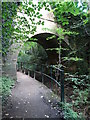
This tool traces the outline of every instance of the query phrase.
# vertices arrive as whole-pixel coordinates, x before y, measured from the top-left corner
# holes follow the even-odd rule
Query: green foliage
[[[23,43],[27,41],[29,38],[30,40],[30,34],[34,34],[36,31],[37,25],[44,25],[44,21],[40,21],[40,19],[42,16],[42,14],[40,14],[40,11],[44,5],[46,10],[47,8],[49,11],[49,7],[48,9],[46,4],[45,6],[43,2],[39,2],[38,4],[33,3],[33,1],[28,1],[30,2],[25,1],[20,3],[18,2],[3,2],[2,5],[2,52],[4,57],[7,53],[8,55],[8,50],[10,46],[14,43],[20,42]],[[36,22],[35,19],[37,18],[38,18]],[[25,16],[26,14],[27,16],[27,17]],[[29,20],[27,18],[28,16]]]
[[[6,98],[11,92],[12,85],[13,87],[15,83],[16,82],[8,77],[2,76],[4,77],[0,77],[0,82],[2,82],[2,88],[0,88],[0,90],[2,94],[2,101],[4,102]]]
[[[63,37],[67,35],[69,36],[73,36],[73,35],[77,37],[78,33],[80,34],[83,32],[80,33],[80,30],[76,29],[81,27],[81,29],[83,28],[82,26],[86,24],[88,21],[87,12],[85,12],[85,10],[87,11],[87,2],[85,5],[85,3],[80,6],[78,6],[78,2],[72,2],[54,1],[53,2],[49,1],[48,3],[44,1],[42,2],[38,2],[38,4],[33,3],[33,1],[25,2],[19,3],[19,7],[18,8],[18,3],[3,3],[2,13],[3,13],[3,33],[3,37],[2,41],[3,45],[3,54],[6,54],[8,51],[8,47],[14,42],[24,42],[28,40],[28,39],[30,40],[29,34],[34,34],[36,31],[37,25],[41,25],[40,24],[44,25],[44,21],[40,21],[40,19],[42,16],[42,14],[40,14],[40,10],[44,7],[46,8],[44,9],[50,11],[49,6],[50,5],[52,6],[53,10],[52,10],[55,16],[55,19],[58,24],[62,25],[62,27],[57,28],[56,32],[57,32],[59,36],[58,41],[60,41],[62,45],[62,40],[65,38]],[[55,49],[58,51],[62,52],[62,47],[58,48],[60,49]],[[23,16],[18,15],[17,12],[19,12],[23,14]],[[71,52],[76,51],[76,47],[71,47],[74,48]],[[25,13],[29,19],[29,22],[28,20],[25,16]],[[53,35],[51,38],[47,38],[48,40],[54,37]],[[38,18],[38,20],[36,23],[35,19]],[[77,57],[75,56],[69,56],[72,57]],[[79,58],[82,58],[80,57],[76,56]],[[75,42],[74,40],[73,44]],[[17,21],[14,20],[16,19]],[[78,28],[77,26],[78,23]],[[8,22],[7,20],[8,18]],[[85,30],[84,28],[83,30]],[[78,59],[77,60],[78,62]]]
[[[19,54],[18,58],[18,62],[24,62],[27,64],[25,65],[27,68],[36,69],[36,64],[38,64],[38,66],[42,64],[48,63],[47,62],[47,58],[48,58],[47,54],[44,49],[45,48],[41,48],[43,47],[36,43],[33,43],[33,47],[32,45],[30,49],[30,45],[28,51],[26,47],[26,50],[24,46],[23,50],[24,48],[24,52],[21,51]]]
[[[90,75],[78,75],[78,73],[77,73],[73,75],[68,73],[67,76],[69,76],[64,79],[67,81],[72,82],[76,85],[78,86],[79,84],[79,88],[80,88],[87,87],[85,88],[89,87],[89,85]],[[81,86],[80,87],[80,85],[81,85]]]
[[[63,61],[82,61],[82,59],[77,57],[73,57],[67,58],[69,57],[63,57]]]
[[[18,3],[10,2],[2,2],[2,52],[4,56],[8,50],[8,49],[12,43],[11,38],[11,36],[13,36],[14,27],[14,23],[13,20],[17,12]]]
[[[68,86],[71,85],[72,85],[72,90],[73,88],[72,92],[72,96],[71,94],[70,98],[72,101],[72,105],[74,110],[78,112],[78,115],[81,111],[81,114],[82,112],[85,118],[87,114],[85,110],[87,108],[89,108],[89,104],[90,104],[89,100],[90,86],[90,75],[77,75],[79,73],[77,73],[74,75],[69,74],[65,75],[67,76],[65,79],[65,81],[69,83]],[[87,111],[88,113],[88,110]]]
[[[89,31],[87,28],[88,24],[90,25],[88,11],[88,2],[81,2],[81,4],[77,3],[79,2],[69,1],[53,1],[55,2],[50,2],[50,4],[53,10],[52,10],[55,16],[55,20],[58,24],[58,29],[57,27],[56,31],[59,36],[58,41],[60,42],[60,46],[57,50],[60,55],[59,56],[61,62],[72,63],[72,61],[76,62],[76,64],[78,64],[82,61],[85,61],[81,63],[85,63],[87,58],[86,51],[85,51],[87,46],[85,44],[89,43],[89,38],[86,36],[90,36]],[[64,53],[64,51],[62,45],[66,35],[67,37],[68,35],[68,39],[69,45],[68,43],[69,49],[68,51],[66,50],[67,53],[66,56],[64,56],[62,60],[61,56],[62,58],[62,53]],[[84,72],[87,71],[85,65],[85,71],[80,67],[82,66],[80,64],[78,67],[78,72],[79,70],[80,74],[87,74]]]
[[[89,91],[90,93],[89,89],[82,90],[78,89],[75,85],[74,88],[73,94],[75,94],[71,96],[72,99],[74,103],[74,107],[75,106],[79,108],[82,108],[82,105],[85,105],[89,103],[88,101]]]
[[[80,20],[79,23],[82,21],[80,19],[86,20],[87,22],[86,16],[87,18],[87,11],[86,13],[87,9],[87,5],[89,4],[86,3],[79,6],[78,3],[79,2],[75,2],[67,1],[69,2],[65,1],[67,2],[63,1],[65,2],[61,1],[60,2],[54,1],[56,2],[52,2],[50,3],[53,9],[54,14],[56,19],[56,23],[57,21],[59,25],[60,24],[63,26],[68,26],[66,27],[68,30],[69,26],[70,25],[74,25],[75,26],[76,25],[76,21],[75,20],[71,21],[71,20],[76,18],[77,20],[77,15],[79,20]]]
[[[85,120],[82,115],[83,114],[79,114],[78,116],[77,112],[74,112],[72,106],[72,104],[66,103],[60,103],[60,107],[62,107],[64,114],[64,116],[65,120]]]
[[[73,95],[71,97],[74,102],[75,100],[74,105],[78,107],[82,107],[82,105],[86,105],[88,102],[88,100],[90,89],[89,90],[90,85],[89,84],[90,76],[84,75],[80,75],[79,77],[75,77],[75,76],[71,78],[72,82],[74,82],[73,89],[74,87]],[[70,81],[70,78],[69,79]]]

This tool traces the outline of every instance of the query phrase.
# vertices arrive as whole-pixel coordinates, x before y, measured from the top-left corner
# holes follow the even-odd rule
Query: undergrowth
[[[82,114],[81,112],[78,116],[77,112],[73,111],[72,106],[72,104],[68,103],[60,103],[60,107],[63,109],[64,115],[64,119],[67,120],[85,120],[85,119]]]
[[[1,84],[2,82],[2,87],[0,87],[0,89],[2,97],[2,103],[5,102],[6,98],[10,95],[12,87],[13,87],[15,83],[16,82],[8,77],[4,76],[2,77],[0,77],[0,81],[2,81]]]
[[[76,116],[78,115],[79,116],[78,119],[69,119],[72,120],[88,120],[90,115],[89,111],[90,109],[89,104],[90,104],[89,100],[90,98],[89,94],[90,90],[90,83],[89,85],[90,81],[90,76],[88,75],[79,75],[73,74],[75,75],[67,74],[66,73],[65,84],[65,90],[66,88],[65,93],[66,91],[65,95],[66,97],[66,102],[68,102],[70,106],[71,103],[72,105],[70,108],[67,103],[65,106],[66,107],[67,105],[68,109],[68,112],[67,111],[66,109],[65,115],[68,116],[68,114],[69,111],[69,115],[71,115],[72,117],[73,113],[74,113],[74,117],[78,118]],[[75,112],[72,112],[72,110],[75,111]],[[81,115],[81,119],[80,117]]]

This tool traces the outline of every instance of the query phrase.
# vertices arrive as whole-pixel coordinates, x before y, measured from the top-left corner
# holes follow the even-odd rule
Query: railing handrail
[[[51,79],[59,85],[57,86],[61,86],[57,81],[57,80],[46,74],[35,70],[31,70],[30,68],[25,68],[25,69],[36,72],[40,74],[42,74],[46,76]]]
[[[41,65],[42,66],[54,68],[60,71],[61,72],[65,71],[61,69],[56,67],[53,65],[49,65],[41,64]],[[32,63],[24,62],[16,62],[19,63],[25,63],[30,64]],[[32,64],[36,65],[41,66],[37,64],[35,63]]]
[[[47,66],[43,64],[42,63],[41,68],[43,66],[51,68],[53,68],[60,71],[61,72],[60,76],[61,74],[61,81],[60,79],[61,84],[55,79],[52,77],[52,74],[51,76],[43,72],[43,69],[41,72],[36,70],[33,70],[29,68],[24,67],[23,64],[28,63],[26,64],[30,64],[31,63],[23,62],[16,62],[18,63],[22,63],[20,65],[22,66],[20,66],[22,70],[23,66],[25,70],[26,69],[28,71],[33,71],[35,75],[35,71],[36,72],[42,75],[42,79],[43,77],[44,76],[45,76],[49,78],[55,82],[60,88],[61,86],[61,102],[64,102],[64,70],[62,70],[52,65],[47,65]],[[36,64],[37,65],[38,67],[38,64]],[[40,66],[41,65],[39,65],[39,66]],[[43,81],[44,80],[42,80],[42,81]]]
[[[40,74],[42,74],[53,80],[56,84],[57,83],[57,84],[60,88],[61,84],[60,86],[59,81],[58,83],[57,80],[46,74],[35,70],[32,70],[28,68],[25,69],[30,70],[36,72]]]

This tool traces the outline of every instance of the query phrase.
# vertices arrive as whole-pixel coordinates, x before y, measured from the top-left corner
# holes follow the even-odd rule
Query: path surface
[[[50,100],[50,98],[51,94],[53,98],[53,95],[51,91],[45,86],[44,85],[33,78],[29,77],[29,76],[19,72],[17,73],[18,79],[18,83],[17,83],[15,88],[13,88],[11,96],[9,97],[9,101],[7,103],[7,107],[6,105],[5,110],[4,117],[9,118],[60,118],[60,116],[59,112],[56,108],[55,105],[53,108],[53,104],[56,104],[51,102],[53,100]]]

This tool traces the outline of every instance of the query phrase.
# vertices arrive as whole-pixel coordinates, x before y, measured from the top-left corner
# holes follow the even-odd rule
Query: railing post
[[[50,75],[52,78],[52,66],[51,64],[50,71]],[[51,79],[51,90],[53,85],[52,81]]]
[[[35,78],[35,70],[34,72],[34,80]]]
[[[29,69],[29,75],[31,78],[31,73]]]
[[[16,70],[19,71],[18,62],[16,64]]]
[[[21,72],[22,70],[22,61],[21,63]]]
[[[64,102],[64,70],[62,70],[61,73],[61,102]]]
[[[18,71],[20,71],[20,63],[18,61]]]
[[[41,67],[41,71],[42,83],[44,83],[44,79],[43,72],[43,64]]]
[[[24,66],[22,64],[22,73],[24,73]]]

